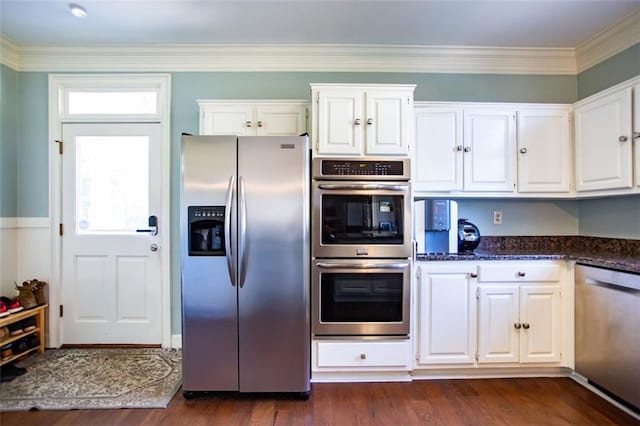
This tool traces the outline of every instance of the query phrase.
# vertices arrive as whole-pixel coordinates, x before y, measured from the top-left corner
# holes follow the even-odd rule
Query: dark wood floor
[[[568,378],[534,378],[530,379],[434,380],[415,381],[411,383],[314,384],[309,401],[259,396],[208,396],[186,401],[179,391],[166,409],[87,410],[11,412],[0,413],[0,425],[190,425],[395,425],[604,425],[608,424],[640,425],[636,420]]]

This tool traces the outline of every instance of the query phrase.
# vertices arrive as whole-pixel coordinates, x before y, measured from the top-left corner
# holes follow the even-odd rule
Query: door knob
[[[150,249],[153,253],[154,252],[158,250],[158,245],[154,243],[150,245]]]

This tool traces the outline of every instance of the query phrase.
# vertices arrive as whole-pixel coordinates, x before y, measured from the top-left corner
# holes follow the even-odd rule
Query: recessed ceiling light
[[[77,17],[81,18],[86,17],[87,13],[85,9],[81,6],[76,4],[70,4],[69,7],[72,14]]]

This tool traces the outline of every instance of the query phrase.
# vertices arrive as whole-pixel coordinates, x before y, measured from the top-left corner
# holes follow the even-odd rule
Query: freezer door
[[[309,228],[309,150],[307,137],[240,137],[238,142],[239,162],[238,218],[239,262],[239,292],[240,392],[309,392],[310,381]]]
[[[181,247],[182,269],[181,286],[182,306],[183,370],[183,391],[227,391],[238,390],[237,294],[237,287],[233,285],[230,271],[237,267],[235,257],[236,248],[232,237],[236,231],[235,208],[231,205],[234,200],[237,150],[237,138],[233,136],[213,136],[209,137],[183,137],[182,148],[181,228]],[[188,208],[195,206],[203,207],[191,211],[203,216],[203,212],[220,212],[219,206],[224,206],[225,218],[225,242],[229,243],[225,249],[226,255],[212,256],[189,254],[188,248]],[[199,244],[207,245],[207,237],[203,236]]]

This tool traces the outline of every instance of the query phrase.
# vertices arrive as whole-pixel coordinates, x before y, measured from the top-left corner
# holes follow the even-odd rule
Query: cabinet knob
[[[367,125],[371,125],[373,124],[373,120],[372,118],[368,118],[366,123]]]
[[[457,147],[456,145],[456,151],[462,151],[463,149],[462,145],[458,145]]]
[[[361,353],[360,356],[360,358],[364,360],[364,359],[368,358],[367,357],[365,353]]]
[[[525,330],[530,328],[530,324],[526,323],[523,323],[522,326]]]
[[[246,121],[245,124],[245,126],[249,128],[250,127],[252,127],[252,122],[250,121]]]
[[[263,122],[261,121],[257,121],[257,126],[261,128],[262,126],[263,128]]]
[[[524,272],[519,272],[516,274],[520,277],[525,277],[526,273]]]
[[[519,329],[521,328],[521,324],[519,323],[514,323],[514,327],[515,329]]]
[[[464,146],[464,152],[469,152],[471,151],[471,147],[470,146],[466,146],[465,148]]]
[[[619,142],[625,142],[629,139],[628,138],[627,136],[619,136],[619,139],[618,137]]]
[[[360,125],[361,123],[361,119],[357,118],[354,121],[354,125]]]
[[[640,137],[640,132],[633,132],[632,135],[634,139],[639,139]]]
[[[521,154],[526,154],[527,152],[527,148],[525,147],[523,148],[521,148],[520,151]]]
[[[473,278],[477,278],[478,274],[476,273],[470,273],[470,277]]]

